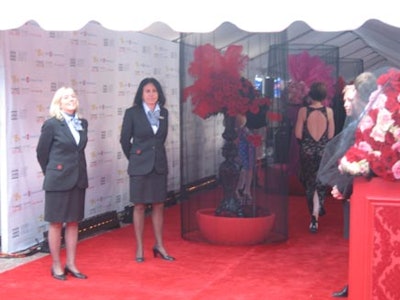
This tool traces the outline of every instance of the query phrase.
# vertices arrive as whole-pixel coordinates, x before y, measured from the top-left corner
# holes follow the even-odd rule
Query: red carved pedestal
[[[351,199],[350,224],[349,265],[349,299],[356,300],[381,300],[400,299],[400,291],[399,287],[400,281],[400,182],[394,182],[386,181],[380,178],[373,178],[369,180],[362,178],[356,178],[354,182],[354,191]]]

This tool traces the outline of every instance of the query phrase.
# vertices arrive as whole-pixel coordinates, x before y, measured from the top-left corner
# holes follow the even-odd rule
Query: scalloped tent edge
[[[376,2],[360,3],[356,1],[338,0],[333,3],[322,4],[317,0],[309,0],[305,2],[294,0],[282,0],[270,3],[257,0],[245,4],[228,0],[206,0],[198,1],[188,0],[183,2],[179,0],[153,0],[150,4],[144,1],[131,2],[126,0],[101,1],[95,2],[76,0],[69,0],[68,4],[55,0],[13,0],[2,6],[0,13],[0,30],[17,28],[23,25],[26,21],[35,20],[46,30],[78,30],[92,20],[96,21],[106,28],[113,30],[130,31],[128,30],[140,31],[156,22],[162,22],[169,25],[176,32],[211,32],[224,22],[230,22],[235,24],[243,30],[251,32],[274,32],[283,30],[295,21],[304,21],[316,30],[327,31],[337,31],[352,30],[360,26],[369,19],[377,19],[393,26],[400,27],[400,20],[397,13],[384,5],[379,6]]]
[[[177,0],[153,0],[150,4],[144,1],[132,2],[125,0],[120,0],[93,2],[77,0],[70,0],[66,6],[64,2],[53,0],[13,0],[2,6],[0,13],[0,31],[18,28],[32,20],[46,31],[74,31],[82,29],[90,22],[96,22],[108,30],[142,32],[175,42],[182,42],[190,45],[194,43],[196,34],[201,34],[202,43],[209,42],[220,49],[226,48],[229,44],[238,43],[245,45],[255,35],[286,31],[289,44],[327,44],[337,46],[340,50],[340,60],[363,60],[364,70],[374,70],[387,66],[400,68],[400,43],[397,38],[400,34],[400,19],[395,10],[388,9],[387,5],[378,5],[374,2],[360,4],[356,1],[338,0],[333,3],[322,4],[317,0],[309,0],[305,2],[294,0],[285,0],[269,3],[257,0],[246,4],[224,0],[183,1]],[[245,50],[250,59],[265,54],[268,50],[268,45]]]
[[[339,60],[345,62],[362,61],[364,71],[374,71],[390,67],[400,68],[400,43],[395,37],[400,37],[400,28],[376,19],[369,19],[360,26],[354,29],[331,31],[318,31],[311,27],[312,22],[294,21],[290,23],[288,18],[278,26],[271,26],[268,17],[263,26],[254,27],[258,29],[265,28],[282,28],[280,32],[285,32],[289,44],[320,45],[331,45],[339,48]],[[186,31],[177,31],[172,28],[185,28],[182,23],[165,23],[161,21],[154,21],[149,27],[135,27],[136,22],[132,22],[131,31],[140,32],[174,42],[181,42],[188,45],[196,46],[200,39],[202,44],[210,43],[223,50],[232,44],[242,44],[245,54],[249,56],[250,60],[268,54],[270,44],[265,43],[250,47],[256,38],[262,39],[266,35],[277,31],[260,31],[256,32],[243,30],[237,24],[230,21],[221,22],[217,27],[216,22],[204,22],[212,25],[195,27],[190,21]],[[22,24],[29,22],[35,22],[44,30],[48,28],[69,28],[73,31],[84,29],[89,23],[95,23],[109,30],[126,29],[127,25],[122,26],[118,23],[112,24],[108,22],[86,21],[82,27],[76,28],[74,24],[80,24],[79,20],[71,20],[69,24],[59,25],[41,16],[36,16],[37,21],[30,19]],[[321,21],[315,28],[335,28]],[[5,27],[6,22],[0,18],[0,30]],[[253,28],[250,21],[247,26],[243,25],[242,28]],[[150,18],[139,24],[144,25],[149,23]],[[6,24],[14,24],[19,23],[18,19]],[[204,29],[200,32],[189,32],[194,29],[199,30]],[[344,70],[344,76],[348,81],[354,78],[347,78]],[[350,23],[346,26],[354,25],[359,23]],[[101,20],[101,14],[97,19]],[[282,27],[284,23],[288,27]],[[0,14],[5,14],[2,10]],[[243,24],[247,24],[243,19]]]

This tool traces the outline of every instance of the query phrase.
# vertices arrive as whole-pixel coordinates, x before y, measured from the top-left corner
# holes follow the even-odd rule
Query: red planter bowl
[[[215,216],[215,208],[206,208],[204,209],[200,209],[196,212],[196,216],[200,231],[204,238],[211,243],[226,245],[251,245],[263,243],[267,238],[270,233],[274,223],[275,218],[274,214],[263,216],[247,218],[229,217]]]

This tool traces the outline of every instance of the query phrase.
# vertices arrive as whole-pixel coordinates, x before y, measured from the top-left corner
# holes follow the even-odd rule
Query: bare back
[[[306,120],[306,122],[305,126],[307,126],[308,131],[310,135],[315,141],[319,141],[327,129],[328,125],[327,118],[320,110],[315,110],[311,111]]]

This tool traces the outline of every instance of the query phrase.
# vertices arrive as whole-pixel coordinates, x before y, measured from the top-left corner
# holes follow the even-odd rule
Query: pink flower
[[[391,148],[392,148],[392,150],[400,152],[400,143],[398,140],[397,142],[393,144]]]
[[[297,54],[292,54],[288,56],[288,69],[291,80],[288,87],[292,90],[287,91],[289,94],[288,99],[291,104],[301,104],[304,96],[306,96],[312,83],[316,81],[324,82],[327,88],[327,98],[323,105],[330,105],[332,99],[335,93],[335,81],[332,76],[334,68],[333,65],[327,64],[319,55],[312,55],[307,51],[303,51]]]
[[[372,109],[379,109],[384,108],[387,100],[387,96],[386,95],[382,93],[382,87],[380,87],[370,95],[370,100],[374,101],[372,105]]]
[[[395,140],[399,141],[400,139],[400,127],[396,126],[393,126],[391,129],[391,131]]]
[[[392,170],[391,170],[393,174],[393,177],[396,179],[400,179],[400,160],[398,161],[392,166]]]
[[[358,144],[358,148],[363,151],[369,153],[373,151],[372,147],[371,146],[368,142],[362,141]]]
[[[358,126],[362,133],[363,132],[371,128],[375,125],[375,124],[372,118],[368,115],[367,115],[363,117]]]
[[[376,122],[377,122],[374,128],[372,129],[371,136],[375,140],[380,142],[384,142],[386,133],[392,125],[394,121],[391,117],[392,114],[385,108],[380,108],[382,109],[379,109]]]

